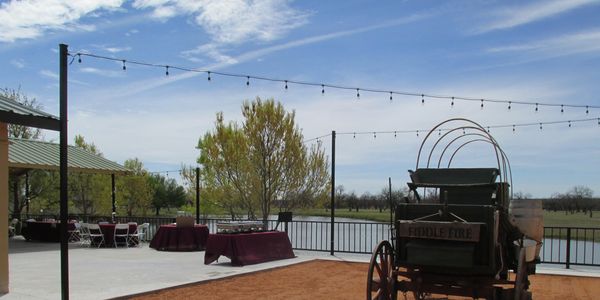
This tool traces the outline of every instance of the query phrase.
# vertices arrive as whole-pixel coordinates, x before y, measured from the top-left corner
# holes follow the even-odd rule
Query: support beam
[[[60,112],[60,191],[60,234],[61,290],[61,295],[63,300],[69,300],[69,280],[68,257],[68,230],[67,226],[68,220],[68,156],[67,152],[68,148],[67,98],[68,76],[67,67],[68,69],[68,46],[64,44],[59,44],[59,62],[60,66],[59,75],[59,88],[60,104],[59,108]]]
[[[199,185],[200,179],[199,181],[200,175],[200,169],[198,166],[196,169],[196,223],[199,224],[200,224],[200,189]]]
[[[331,157],[332,155],[331,164],[331,220],[331,224],[330,255],[334,255],[334,251],[335,221],[335,148],[336,132],[332,130],[332,144]]]
[[[8,168],[8,131],[6,123],[0,122],[0,216],[8,217],[9,195],[9,186],[8,181],[9,177]],[[9,271],[8,248],[8,223],[5,218],[0,221],[0,247],[0,294],[9,293]]]

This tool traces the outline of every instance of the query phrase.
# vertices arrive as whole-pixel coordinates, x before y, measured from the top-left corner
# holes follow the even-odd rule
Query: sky
[[[69,141],[79,134],[95,144],[106,158],[120,163],[137,156],[150,171],[172,171],[162,174],[177,178],[176,171],[183,165],[196,166],[198,138],[214,128],[216,112],[223,112],[225,120],[240,123],[242,101],[272,98],[282,103],[294,116],[308,146],[321,142],[331,163],[332,131],[336,131],[335,164],[336,185],[343,185],[346,191],[380,193],[391,177],[394,188],[403,188],[409,179],[407,170],[416,168],[418,151],[428,130],[450,118],[466,118],[484,126],[508,125],[489,131],[506,154],[511,166],[513,191],[543,198],[566,192],[574,186],[585,185],[600,195],[600,121],[600,83],[600,1],[583,0],[559,1],[312,1],[110,0],[29,0],[0,2],[0,88],[18,89],[29,98],[36,98],[46,112],[58,115],[59,43],[68,44],[69,52],[111,57],[118,61],[74,56],[68,67]],[[496,167],[496,153],[488,143],[476,141],[461,147],[451,162],[453,167]],[[166,68],[135,65],[132,61],[251,76],[250,80],[212,74],[209,82],[206,72],[188,72],[171,68],[167,77]],[[419,166],[423,167],[437,137],[435,133],[425,142]],[[305,85],[261,80],[255,77],[316,83]],[[442,160],[445,165],[460,143],[452,143]],[[425,97],[373,92],[367,89],[411,93]],[[467,97],[476,101],[432,97],[428,95]],[[58,141],[56,133],[44,131],[45,140]],[[435,148],[432,161],[437,162],[442,146]],[[533,103],[557,105],[539,105],[537,112]],[[338,90],[331,85],[350,87]]]

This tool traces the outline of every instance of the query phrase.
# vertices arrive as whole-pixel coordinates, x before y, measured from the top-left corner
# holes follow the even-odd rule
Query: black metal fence
[[[543,244],[540,253],[541,263],[564,264],[568,269],[571,265],[600,266],[600,228],[558,227],[545,227]],[[382,240],[391,240],[390,223],[362,222],[334,222],[334,252],[370,254],[375,246]],[[268,225],[270,229],[286,230],[293,248],[299,250],[322,251],[330,252],[331,242],[331,222],[321,221],[305,221],[295,220],[286,224],[279,224],[274,220],[269,220]],[[126,222],[149,223],[148,238],[151,239],[160,225],[169,224],[175,221],[175,217],[120,217],[115,217],[115,222]],[[209,232],[213,233],[217,231],[216,223],[230,221],[229,219],[215,218],[202,218],[200,222],[209,226]],[[86,222],[112,221],[111,216],[72,216]],[[38,220],[53,217],[49,215],[33,215],[29,217]]]

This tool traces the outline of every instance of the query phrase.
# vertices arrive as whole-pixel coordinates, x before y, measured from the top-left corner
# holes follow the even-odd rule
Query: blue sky
[[[264,1],[118,0],[92,1],[3,1],[0,5],[0,56],[4,64],[0,74],[0,87],[20,89],[43,104],[44,110],[58,115],[58,43],[69,44],[69,51],[189,68],[347,86],[440,95],[571,105],[600,106],[600,74],[600,1]],[[448,99],[427,98],[424,105],[419,97],[381,94],[362,91],[358,100],[355,90],[326,89],[290,84],[287,92],[281,83],[253,80],[246,87],[246,80],[213,75],[209,83],[205,74],[171,70],[167,77],[164,69],[127,64],[124,72],[120,63],[84,57],[69,66],[69,135],[80,134],[97,145],[107,158],[120,162],[138,156],[151,171],[176,170],[183,164],[195,165],[198,138],[213,127],[216,112],[223,111],[227,120],[241,121],[241,101],[257,97],[274,98],[296,113],[296,120],[306,139],[326,135],[335,129],[338,133],[416,130],[410,133],[392,134],[338,135],[336,142],[336,182],[357,193],[381,191],[390,176],[395,186],[405,186],[408,169],[414,169],[423,131],[451,117],[466,117],[485,126],[577,120],[600,117],[600,108],[574,108],[540,107],[538,112],[528,105],[486,102],[482,110],[479,102],[457,101],[453,107]],[[597,121],[538,126],[496,129],[491,132],[511,159],[514,189],[541,198],[577,185],[585,185],[600,193],[600,149],[598,142],[600,127]],[[494,154],[488,146],[475,144],[456,155],[455,166],[493,165]],[[320,140],[327,151],[331,148],[330,136]],[[56,134],[45,131],[45,139],[56,139]]]

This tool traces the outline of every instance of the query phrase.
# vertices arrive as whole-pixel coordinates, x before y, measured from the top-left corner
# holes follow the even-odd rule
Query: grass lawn
[[[588,214],[579,213],[571,214],[565,214],[565,212],[558,212],[544,211],[544,226],[584,227],[595,227],[600,228],[600,211],[594,212],[591,219]],[[381,212],[372,209],[355,211],[348,211],[348,209],[336,209],[335,214],[338,217],[348,218],[363,219],[384,222],[389,222],[390,216],[388,209]],[[322,216],[326,217],[330,216],[330,210],[316,209],[305,209],[293,212],[297,215],[316,216]]]

